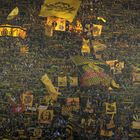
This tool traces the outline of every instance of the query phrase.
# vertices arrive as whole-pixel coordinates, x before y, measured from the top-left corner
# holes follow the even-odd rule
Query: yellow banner
[[[70,22],[72,22],[74,18],[75,17],[81,2],[80,0],[45,0],[43,5],[41,6],[41,10],[39,16],[44,17],[48,17],[53,16],[66,19],[67,20]]]
[[[40,106],[39,109],[38,119],[40,123],[43,123],[50,124],[53,118],[53,110],[47,110],[47,107],[45,106]]]
[[[78,107],[80,103],[80,99],[77,97],[75,98],[67,98],[66,102],[68,106],[69,105],[72,105],[77,106],[78,104]]]
[[[48,25],[45,23],[45,35],[51,37],[53,36],[53,27]]]
[[[105,103],[106,105],[106,114],[116,114],[116,102],[112,103]]]
[[[58,87],[66,87],[67,85],[67,77],[65,76],[60,76],[62,77],[58,77]]]
[[[42,136],[42,129],[38,128],[36,128],[35,130],[34,128],[33,136],[36,138],[41,138]]]
[[[47,20],[47,25],[55,27],[54,28],[54,30],[61,31],[65,31],[66,29],[66,20],[65,19],[50,17],[48,17]]]
[[[0,36],[6,36],[19,37],[23,39],[25,39],[26,35],[26,29],[19,26],[14,26],[6,24],[7,25],[0,25]]]
[[[33,103],[33,95],[30,93],[24,93],[22,96],[22,103],[26,106],[32,107]]]
[[[134,83],[137,82],[139,83],[140,81],[140,72],[133,72],[132,75],[132,80]]]
[[[100,134],[101,136],[110,137],[113,135],[113,132],[108,130],[105,130],[101,129]]]
[[[100,36],[102,32],[102,25],[99,25],[93,24],[93,36]]]
[[[115,62],[116,63],[119,61],[117,60],[110,60],[106,61],[106,64],[110,66],[110,68],[115,66]]]
[[[122,73],[122,69],[123,70],[125,65],[124,62],[121,62],[117,60],[110,60],[105,62],[107,63],[105,64],[109,65],[112,70],[114,70],[113,73],[116,74]]]
[[[83,31],[83,27],[81,22],[78,20],[76,22],[76,26],[74,28],[76,32],[82,32]]]
[[[43,82],[51,96],[53,97],[54,96],[60,95],[60,94],[56,89],[52,83],[52,82],[49,78],[47,74],[46,74],[42,76],[41,81]]]
[[[81,50],[82,53],[90,53],[90,46],[87,44],[89,44],[89,40],[87,40],[83,38],[83,44]]]
[[[78,86],[78,77],[69,77],[70,86]]]
[[[140,129],[140,122],[138,121],[133,121],[132,124],[132,129]]]

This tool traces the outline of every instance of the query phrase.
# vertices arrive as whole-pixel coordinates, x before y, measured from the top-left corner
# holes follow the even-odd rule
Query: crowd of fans
[[[121,74],[111,74],[110,70],[108,72],[121,87],[119,90],[107,90],[109,89],[100,85],[92,87],[80,87],[80,80],[76,87],[67,86],[62,88],[58,87],[61,94],[56,102],[46,102],[44,98],[48,92],[40,80],[42,76],[46,73],[50,76],[53,84],[57,87],[57,78],[59,75],[76,76],[79,78],[80,69],[72,62],[71,57],[77,55],[81,55],[82,37],[85,35],[69,31],[63,32],[54,31],[53,37],[46,37],[45,34],[44,19],[39,18],[38,16],[34,17],[30,17],[30,20],[26,20],[22,17],[23,26],[28,26],[27,27],[27,38],[23,40],[18,38],[8,37],[0,37],[0,104],[0,139],[18,140],[20,139],[61,140],[86,140],[84,139],[93,140],[127,140],[139,137],[140,130],[132,129],[133,115],[138,114],[139,108],[138,98],[139,87],[133,87],[132,78],[132,65],[139,67],[139,39],[135,33],[127,33],[128,28],[134,29],[138,27],[137,20],[137,14],[130,16],[127,20],[121,19],[124,15],[112,15],[107,8],[113,6],[112,10],[116,11],[115,7],[118,7],[118,12],[115,14],[120,14],[119,7],[129,10],[135,10],[133,6],[130,7],[130,3],[123,3],[121,6],[121,1],[116,1],[108,3],[104,1],[95,0],[94,2],[89,0],[84,0],[76,17],[81,20],[83,24],[88,23],[95,23],[94,19],[101,14],[106,17],[108,21],[103,26],[103,32],[101,37],[97,38],[107,45],[107,49],[102,54],[101,61],[112,60],[118,59],[125,62],[125,66]],[[13,110],[13,105],[9,100],[9,96],[6,95],[11,93],[12,98],[16,104],[21,104],[20,95],[25,92],[30,90],[34,96],[33,105],[35,110],[28,113],[26,109],[22,112],[15,113]],[[50,124],[41,124],[38,120],[38,107],[45,104],[49,109],[54,110],[54,117]],[[63,114],[63,107],[66,103],[67,97],[75,98],[75,97],[80,99],[79,108],[78,110],[73,110],[67,114]],[[117,111],[113,116],[106,113],[106,107],[105,103],[112,103],[116,102]],[[29,48],[29,52],[21,55],[20,48],[27,45]],[[20,22],[20,16],[19,19],[13,22],[14,24],[18,23],[18,25],[22,26]],[[41,133],[34,134],[36,129],[40,129]],[[101,130],[105,130],[106,134],[101,134]],[[90,59],[94,62],[94,58],[90,55]],[[92,16],[92,13],[96,13],[96,16]],[[108,124],[112,124],[109,129]],[[129,26],[124,29],[125,25]],[[107,133],[111,131],[111,135]]]

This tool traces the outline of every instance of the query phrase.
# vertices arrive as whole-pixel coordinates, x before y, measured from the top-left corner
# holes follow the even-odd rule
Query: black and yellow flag
[[[47,25],[52,26],[53,26],[53,29],[59,31],[65,31],[66,29],[66,20],[61,18],[48,17],[47,20]]]
[[[67,85],[67,76],[58,76],[58,87],[66,87]]]
[[[41,6],[41,10],[39,16],[44,17],[48,17],[53,16],[66,19],[67,20],[70,22],[72,22],[77,12],[81,2],[80,0],[45,0],[43,5]]]
[[[87,40],[83,38],[83,44],[81,49],[81,53],[88,53],[89,55],[90,51],[89,40]]]
[[[48,111],[47,106],[40,106],[39,109],[38,119],[40,123],[43,123],[50,124],[53,118],[53,110],[49,110]]]
[[[32,93],[28,92],[27,92],[23,94],[22,97],[22,101],[23,105],[28,106],[30,106],[31,107],[33,103],[33,97]]]
[[[106,114],[116,114],[116,102],[112,102],[114,103],[106,103]]]
[[[21,26],[15,26],[7,24],[3,25],[0,25],[0,38],[2,36],[6,36],[19,37],[23,39],[25,39],[26,35],[27,35],[26,32],[26,28],[22,28]]]
[[[50,95],[54,96],[57,95],[57,96],[61,94],[61,93],[57,91],[53,84],[51,80],[48,76],[49,75],[45,74],[41,77],[41,80],[46,87]]]
[[[104,26],[101,25],[93,24],[93,36],[100,36],[102,32],[102,27]]]

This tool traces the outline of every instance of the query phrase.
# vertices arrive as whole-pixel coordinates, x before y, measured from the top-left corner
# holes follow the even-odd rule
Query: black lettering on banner
[[[8,30],[6,28],[2,28],[4,29],[1,31],[2,36],[7,36],[8,34]]]
[[[76,9],[69,4],[68,3],[60,2],[55,2],[57,3],[45,4],[45,5],[48,11],[49,9],[50,11],[53,10],[59,12],[64,12],[71,13],[76,10]]]

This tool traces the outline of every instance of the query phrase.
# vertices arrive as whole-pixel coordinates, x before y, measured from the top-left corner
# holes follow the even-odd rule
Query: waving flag
[[[53,84],[51,80],[48,76],[47,74],[46,74],[42,76],[41,79],[42,83],[46,86],[47,89],[50,94],[50,95],[55,96],[56,95],[60,95],[60,94],[56,89]]]
[[[45,0],[43,5],[41,6],[41,10],[39,16],[44,17],[48,17],[53,16],[66,19],[67,20],[70,22],[72,22],[77,12],[81,2],[80,0]]]
[[[15,7],[9,14],[7,17],[7,20],[11,20],[15,18],[18,14],[19,12],[19,8],[17,7]]]

